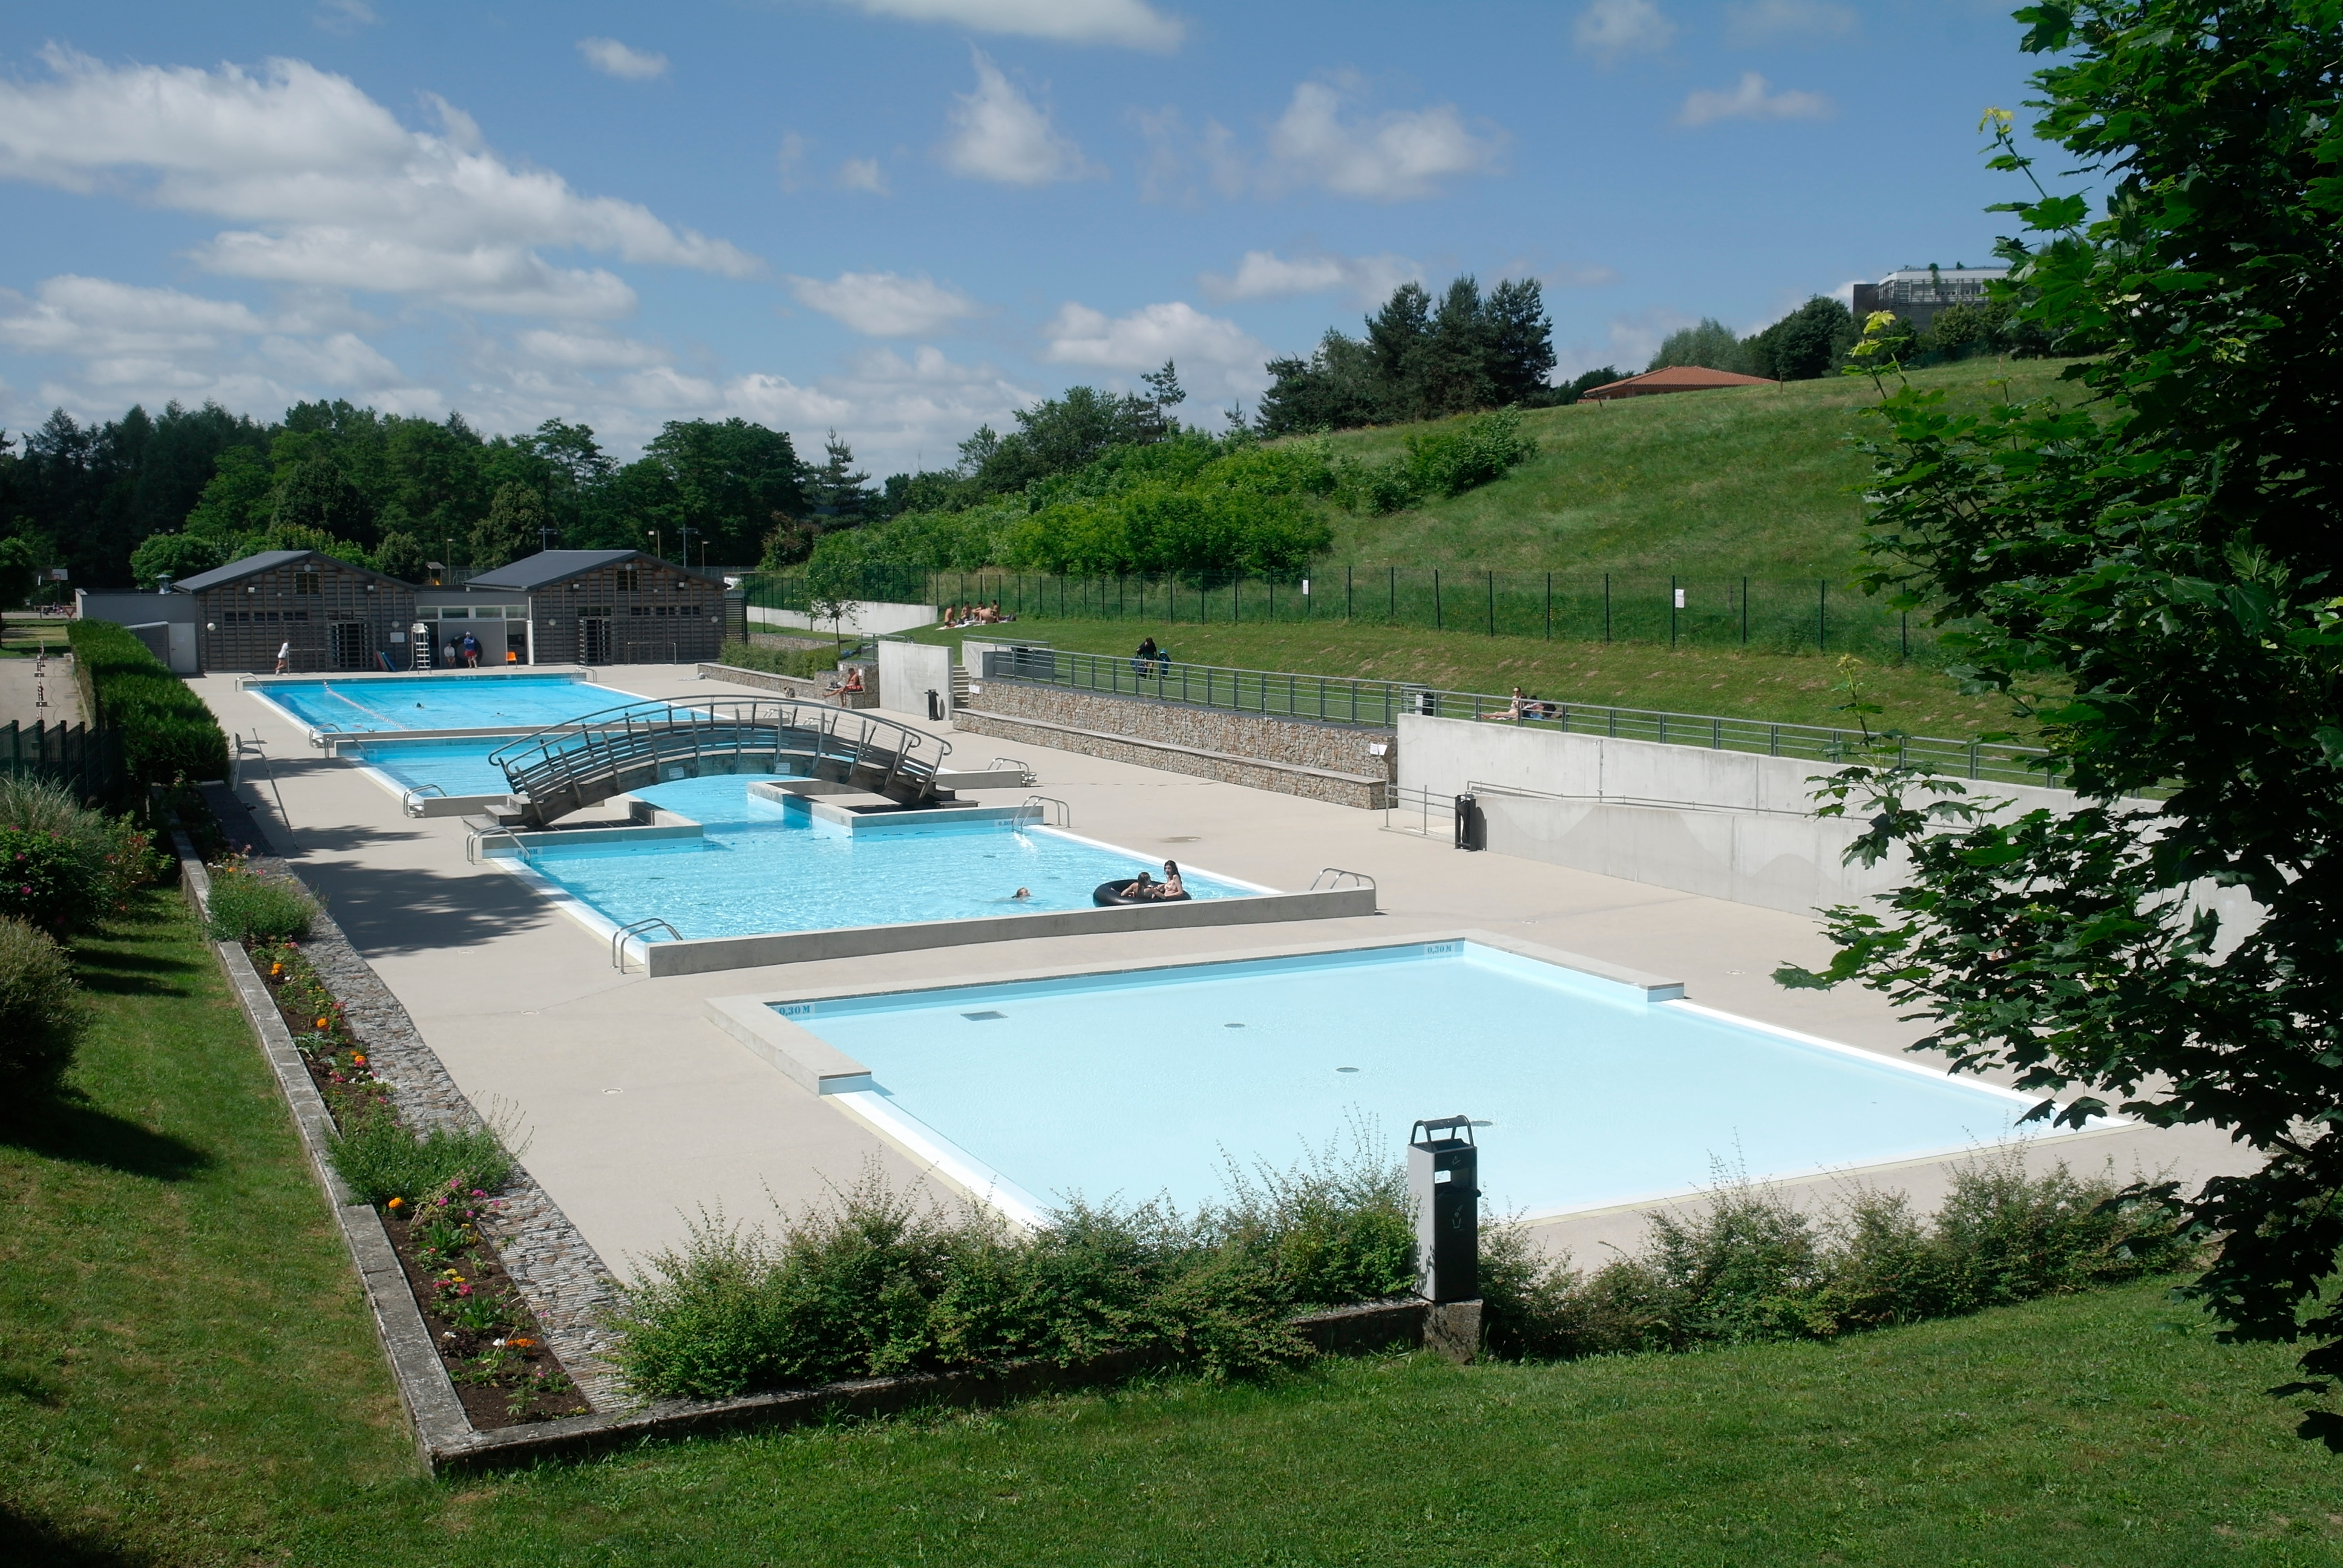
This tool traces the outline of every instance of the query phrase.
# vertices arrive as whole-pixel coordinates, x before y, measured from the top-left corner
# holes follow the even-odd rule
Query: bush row
[[[132,781],[142,792],[149,785],[226,778],[228,767],[227,739],[206,705],[124,626],[106,621],[76,620],[68,628],[77,678],[94,722],[124,731],[124,761]]]
[[[1501,477],[1513,467],[1536,455],[1536,443],[1521,433],[1519,410],[1509,407],[1407,437],[1404,455],[1383,465],[1367,465],[1347,457],[1335,464],[1334,498],[1347,509],[1385,513],[1400,510],[1428,499],[1456,497]]]
[[[840,654],[838,648],[765,648],[743,641],[727,640],[722,646],[719,659],[726,665],[809,680],[837,668]]]
[[[1187,1217],[1158,1202],[1131,1206],[1072,1204],[1033,1231],[1015,1231],[987,1209],[942,1207],[868,1174],[829,1207],[789,1219],[776,1236],[704,1215],[683,1247],[651,1258],[652,1278],[634,1293],[618,1360],[635,1390],[646,1395],[726,1396],[803,1382],[967,1367],[1026,1357],[1068,1365],[1125,1351],[1221,1375],[1256,1371],[1311,1353],[1287,1321],[1298,1308],[1374,1300],[1407,1292],[1413,1283],[1413,1232],[1403,1177],[1395,1171],[1325,1156],[1286,1172],[1239,1173],[1231,1201]]]
[[[2014,1150],[1965,1165],[1934,1218],[1918,1216],[1902,1193],[1862,1192],[1818,1221],[1794,1210],[1766,1188],[1729,1185],[1690,1217],[1660,1216],[1645,1251],[1585,1273],[1538,1252],[1519,1228],[1502,1230],[1483,1245],[1484,1323],[1492,1352],[1508,1357],[1560,1358],[1788,1339],[1818,1339],[2124,1282],[2183,1266],[2196,1251],[2173,1205],[2126,1198],[2111,1175],[2079,1180],[2062,1163],[2034,1178]]]

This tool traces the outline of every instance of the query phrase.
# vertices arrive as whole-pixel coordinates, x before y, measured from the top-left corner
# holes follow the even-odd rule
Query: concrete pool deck
[[[818,1201],[874,1162],[899,1184],[917,1179],[921,1168],[857,1120],[788,1078],[709,1020],[712,998],[970,983],[1167,957],[1234,957],[1301,940],[1393,941],[1409,933],[1473,929],[1683,980],[1699,1004],[1887,1055],[1921,1033],[1867,991],[1784,991],[1768,978],[1779,962],[1821,963],[1829,952],[1815,920],[1382,830],[1383,815],[1055,750],[1023,749],[1041,783],[977,795],[985,803],[1012,804],[1037,791],[1067,802],[1076,832],[1284,890],[1303,890],[1328,866],[1373,876],[1383,914],[1282,925],[1067,936],[652,979],[613,970],[603,942],[500,869],[467,862],[461,822],[408,817],[356,766],[312,750],[301,730],[219,674],[192,681],[229,729],[259,745],[266,773],[248,747],[240,796],[409,1012],[417,1028],[476,1106],[509,1105],[529,1137],[524,1162],[616,1272],[628,1276],[703,1211],[752,1221]],[[2054,1151],[2078,1169],[2165,1171],[2190,1182],[2247,1164],[2218,1132],[2125,1127],[2057,1140]],[[1652,1203],[1546,1221],[1539,1238],[1589,1260],[1605,1245],[1633,1246]],[[607,668],[598,680],[655,699],[740,694],[684,665]],[[1906,1190],[1925,1208],[1942,1194],[1954,1161],[1930,1160],[1863,1171],[1863,1181]],[[910,715],[889,715],[953,739],[955,766],[981,766],[1005,745]],[[1805,1201],[1826,1201],[1836,1178],[1785,1184]],[[1491,1190],[1502,1191],[1502,1144],[1484,1154]]]

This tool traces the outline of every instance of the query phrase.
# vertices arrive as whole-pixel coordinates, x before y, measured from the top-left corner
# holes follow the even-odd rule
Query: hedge
[[[106,621],[77,620],[68,628],[77,681],[94,723],[123,731],[125,766],[136,788],[170,783],[180,778],[196,781],[226,778],[228,768],[227,738],[206,704],[125,627]]]

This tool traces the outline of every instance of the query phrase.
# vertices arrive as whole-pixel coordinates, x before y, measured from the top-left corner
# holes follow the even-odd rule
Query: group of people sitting
[[[1513,690],[1511,701],[1507,708],[1497,712],[1483,716],[1488,719],[1514,721],[1559,719],[1562,715],[1563,704],[1544,700],[1526,693],[1517,685]]]
[[[997,600],[988,604],[973,602],[963,605],[948,605],[941,618],[941,625],[948,628],[959,628],[970,626],[1001,624],[1016,619],[1014,613],[1003,613]]]

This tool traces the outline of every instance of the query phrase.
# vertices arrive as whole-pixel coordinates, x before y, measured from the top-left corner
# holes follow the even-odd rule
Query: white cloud
[[[849,4],[871,15],[947,25],[973,31],[1014,35],[1081,44],[1104,44],[1161,51],[1176,48],[1184,33],[1183,24],[1139,0],[845,0]]]
[[[890,195],[878,158],[848,158],[841,163],[836,176],[836,182],[840,188],[860,190],[881,196]]]
[[[1754,71],[1745,73],[1736,87],[1727,91],[1699,89],[1688,95],[1677,116],[1679,125],[1697,126],[1729,118],[1766,119],[1820,119],[1832,114],[1832,103],[1823,95],[1793,89],[1769,94],[1767,79]]]
[[[1853,7],[1825,0],[1738,0],[1725,7],[1726,35],[1730,42],[1745,46],[1767,44],[1785,39],[1831,37],[1852,32],[1858,19]]]
[[[1343,116],[1344,100],[1353,91],[1349,83],[1306,82],[1297,85],[1286,112],[1271,128],[1261,185],[1265,191],[1311,184],[1340,195],[1389,202],[1437,195],[1443,179],[1486,171],[1495,164],[1502,137],[1477,137],[1466,129],[1455,107],[1443,105],[1418,111],[1389,111],[1374,118]]]
[[[739,277],[755,275],[760,264],[728,243],[669,226],[639,204],[580,195],[553,172],[518,168],[480,147],[477,126],[449,105],[436,106],[440,133],[410,131],[347,79],[294,60],[272,60],[261,70],[106,65],[51,49],[47,81],[0,81],[0,175],[78,192],[123,192],[153,204],[239,223],[195,250],[199,264],[224,273],[289,284],[396,293],[471,309],[563,316],[612,316],[632,309],[633,291],[608,270],[561,267],[538,254],[541,248],[570,247]]]
[[[595,36],[579,39],[576,46],[588,64],[596,70],[613,77],[628,80],[647,80],[664,75],[669,68],[669,60],[662,54],[639,51],[619,41],[605,37]]]
[[[802,303],[865,336],[887,337],[924,337],[947,329],[956,321],[980,314],[980,307],[962,292],[922,276],[908,277],[887,272],[849,273],[828,282],[793,276],[789,280],[793,295]]]
[[[794,192],[802,186],[804,159],[813,143],[800,133],[791,130],[783,134],[776,154],[776,168],[781,188],[786,192]]]
[[[1203,274],[1198,282],[1206,297],[1224,301],[1282,298],[1305,294],[1341,291],[1362,302],[1380,301],[1404,282],[1421,281],[1424,275],[1421,265],[1389,252],[1368,256],[1353,257],[1319,254],[1287,259],[1272,251],[1255,250],[1245,252],[1232,276]]]
[[[234,408],[279,408],[301,396],[400,389],[406,378],[396,365],[351,330],[316,334],[301,312],[264,315],[239,302],[206,298],[172,288],[136,286],[78,275],[61,275],[42,282],[34,299],[0,294],[0,342],[23,354],[63,362],[41,390],[41,402],[116,415],[125,402],[215,397]]]
[[[1267,385],[1262,367],[1269,356],[1264,345],[1232,322],[1203,314],[1182,301],[1152,304],[1116,318],[1076,302],[1068,302],[1042,329],[1046,344],[1041,358],[1047,362],[1131,372],[1152,370],[1170,358],[1180,363],[1183,378],[1192,389],[1250,394]],[[1218,388],[1205,373],[1218,373]]]
[[[1633,316],[1615,317],[1607,324],[1604,340],[1600,344],[1579,341],[1558,347],[1555,385],[1570,380],[1587,371],[1608,364],[1629,375],[1641,373],[1667,335],[1698,324],[1700,318],[1664,308],[1654,308]]]
[[[313,13],[313,20],[321,29],[347,36],[377,23],[379,18],[367,0],[322,0]]]
[[[1078,146],[1051,127],[1048,116],[1021,93],[981,52],[971,52],[979,83],[973,94],[957,95],[948,116],[954,132],[940,151],[946,166],[961,175],[1013,185],[1036,186],[1102,173],[1086,160]]]
[[[1677,29],[1653,0],[1592,0],[1573,25],[1574,41],[1581,51],[1609,62],[1633,53],[1655,53],[1665,48]]]

